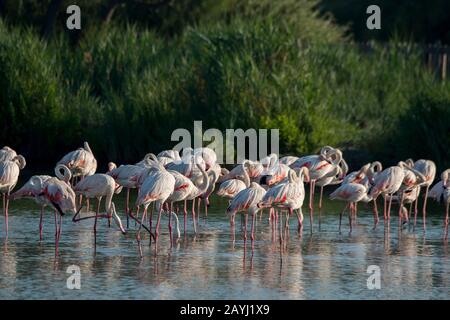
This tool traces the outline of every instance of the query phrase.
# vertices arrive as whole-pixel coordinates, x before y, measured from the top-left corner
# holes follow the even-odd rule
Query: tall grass
[[[150,31],[138,31],[132,27],[101,30],[89,35],[76,47],[71,47],[63,37],[46,44],[41,42],[33,30],[20,30],[0,24],[0,144],[10,145],[29,156],[32,163],[53,163],[65,152],[88,139],[100,161],[114,160],[120,163],[134,161],[148,152],[171,147],[174,143],[170,141],[171,132],[177,128],[191,129],[194,120],[204,120],[203,128],[280,128],[280,145],[282,153],[301,154],[315,151],[321,146],[327,144],[360,149],[388,161],[409,155],[405,150],[420,150],[410,155],[437,157],[441,166],[449,165],[449,159],[443,147],[436,148],[430,143],[436,139],[440,145],[448,144],[448,111],[450,107],[449,84],[439,82],[421,66],[419,51],[406,55],[399,50],[376,47],[370,54],[362,53],[356,45],[341,41],[315,41],[311,33],[304,37],[293,26],[275,21],[235,19],[227,23],[204,24],[188,29],[177,39],[163,40]],[[403,134],[418,134],[433,137],[417,146],[414,139],[392,139]],[[409,127],[407,119],[421,110],[416,124]],[[422,118],[435,125],[423,126]]]

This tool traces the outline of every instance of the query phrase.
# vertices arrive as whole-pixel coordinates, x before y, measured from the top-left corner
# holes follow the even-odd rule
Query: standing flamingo
[[[112,199],[116,186],[115,180],[110,176],[106,174],[93,174],[95,175],[88,176],[76,184],[73,190],[76,194],[80,194],[88,198],[97,198],[97,206],[94,225],[94,235],[95,243],[96,245],[97,225],[98,217],[104,217],[109,218],[113,217],[118,226],[123,234],[126,233],[121,223],[120,218],[116,215],[114,204],[112,203]],[[105,202],[106,216],[99,216],[100,207],[101,201],[104,196],[105,198]],[[73,222],[79,221],[75,215],[73,218]],[[58,171],[56,171],[57,175]]]
[[[258,204],[258,208],[271,207],[285,209],[289,209],[289,217],[293,212],[294,210],[298,209],[297,218],[298,216],[298,229],[301,233],[303,220],[302,206],[305,198],[304,181],[309,181],[309,169],[305,167],[298,169],[289,171],[288,180],[287,182],[278,184],[268,190],[263,197],[263,198]]]
[[[300,158],[299,157],[293,156],[285,156],[281,158],[280,157],[279,162],[280,164],[284,164],[290,166],[296,161]]]
[[[389,205],[387,208],[387,195],[391,196],[399,190],[401,186],[405,176],[405,172],[403,168],[399,166],[393,166],[388,168],[377,174],[373,180],[373,185],[369,193],[369,197],[375,200],[379,196],[377,195],[383,194],[384,198],[384,209],[383,211],[384,215],[384,219],[389,221],[390,217],[390,213],[392,200],[392,197],[389,197]]]
[[[106,174],[111,176],[115,181],[119,185],[127,189],[126,200],[125,211],[127,222],[127,228],[129,228],[129,216],[130,210],[129,203],[130,193],[130,189],[135,189],[140,187],[139,179],[142,175],[147,169],[145,167],[136,165],[122,165],[118,167],[110,161],[109,166],[110,171]]]
[[[420,159],[415,162],[413,168],[418,171],[422,173],[425,177],[425,181],[421,184],[421,186],[425,186],[425,193],[423,207],[422,206],[423,221],[424,229],[426,225],[426,210],[429,188],[433,182],[435,178],[436,172],[436,166],[434,162],[430,160]],[[416,205],[417,207],[417,203],[416,201]]]
[[[445,227],[445,233],[444,238],[447,239],[448,235],[449,214],[450,198],[450,168],[441,173],[441,179],[430,191],[428,197],[433,198],[439,202],[442,197],[445,207],[445,221],[444,219]]]
[[[310,182],[310,197],[309,202],[310,216],[310,220],[311,234],[313,230],[313,207],[314,193],[315,185],[316,181],[322,178],[333,170],[342,160],[342,153],[339,149],[335,149],[328,146],[324,146],[321,150],[319,155],[313,155],[307,156],[300,158],[291,165],[291,168],[296,169],[296,168],[307,167],[309,170]]]
[[[68,183],[68,181],[63,181],[54,177],[52,177],[44,182],[44,188],[42,192],[39,196],[44,197],[45,201],[50,204],[56,209],[55,214],[55,255],[58,255],[58,249],[62,226],[62,216],[68,212],[72,212],[76,215],[79,211],[76,210],[75,201],[75,194],[74,192]],[[59,214],[59,224],[57,221],[57,215],[56,210]]]
[[[5,223],[6,237],[8,234],[8,219],[9,197],[10,193],[14,188],[17,183],[19,175],[20,170],[24,168],[26,164],[25,158],[20,155],[16,155],[12,160],[8,160],[0,162],[0,192],[3,196],[3,210],[5,217]]]
[[[341,224],[342,216],[348,206],[350,206],[349,220],[350,234],[352,231],[352,217],[356,216],[356,212],[357,208],[356,205],[359,201],[368,202],[372,200],[372,197],[367,194],[368,189],[364,185],[356,183],[347,183],[343,184],[338,188],[330,195],[330,199],[333,200],[337,199],[340,200],[347,201],[348,203],[340,214],[339,227],[339,233],[341,230]]]
[[[40,217],[39,230],[40,238],[40,242],[42,239],[42,234],[43,214],[44,208],[49,204],[46,198],[42,194],[44,190],[45,186],[45,182],[51,178],[51,176],[45,175],[35,175],[30,178],[19,190],[10,195],[10,199],[15,200],[23,198],[30,198],[34,199],[37,204],[41,206]]]
[[[167,171],[161,164],[158,169],[159,170],[152,171],[145,180],[139,190],[138,196],[135,205],[137,206],[144,205],[144,210],[142,218],[142,222],[144,223],[148,207],[152,202],[155,202],[158,213],[158,218],[155,231],[155,247],[156,249],[161,215],[164,203],[173,192],[175,187],[175,177]],[[142,250],[140,244],[140,232],[142,224],[141,223],[136,236],[139,244],[140,254],[142,258]]]
[[[252,217],[251,230],[251,237],[252,243],[254,240],[254,226],[256,214],[260,209],[258,205],[262,200],[266,193],[265,189],[255,182],[252,182],[249,188],[247,188],[239,192],[233,199],[227,209],[227,212],[230,216],[230,222],[232,229],[234,226],[235,214],[241,211],[245,213],[245,223],[244,240],[248,239],[247,238],[247,220],[248,218],[247,213],[250,213]],[[233,233],[233,241],[234,239],[234,231]]]

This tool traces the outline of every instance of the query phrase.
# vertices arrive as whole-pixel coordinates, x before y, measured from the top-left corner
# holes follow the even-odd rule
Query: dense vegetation
[[[27,156],[30,164],[37,166],[55,162],[65,152],[88,140],[100,161],[130,162],[141,157],[147,152],[171,147],[170,135],[175,128],[192,128],[194,120],[204,120],[203,128],[280,128],[282,153],[299,154],[314,152],[324,144],[344,147],[355,164],[377,157],[391,164],[400,158],[425,157],[435,159],[440,167],[449,166],[450,114],[450,86],[426,71],[421,62],[420,51],[392,43],[389,49],[377,44],[371,52],[362,52],[358,46],[345,38],[345,30],[326,19],[317,15],[314,2],[287,0],[277,2],[236,0],[223,2],[194,26],[182,28],[177,35],[162,35],[158,29],[112,23],[106,27],[93,27],[75,44],[63,33],[55,33],[51,40],[44,40],[38,28],[14,26],[8,19],[0,24],[0,145],[10,145]]]

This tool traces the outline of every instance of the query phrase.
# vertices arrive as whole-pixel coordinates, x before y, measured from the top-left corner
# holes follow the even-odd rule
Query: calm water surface
[[[450,299],[450,269],[448,244],[443,239],[443,208],[431,205],[426,234],[419,227],[416,231],[406,228],[399,234],[397,226],[397,214],[393,214],[389,233],[383,226],[383,220],[376,231],[372,230],[372,213],[361,204],[357,225],[350,236],[345,216],[342,235],[337,232],[338,212],[344,207],[342,202],[325,202],[320,232],[316,217],[312,237],[309,231],[309,221],[306,210],[303,237],[299,239],[296,219],[291,219],[290,237],[282,253],[278,239],[273,241],[266,213],[257,224],[255,247],[252,255],[250,240],[245,246],[239,229],[241,220],[236,219],[236,241],[233,246],[228,220],[223,212],[227,202],[214,197],[207,218],[201,213],[199,234],[195,237],[189,220],[187,237],[182,237],[171,250],[168,245],[167,217],[163,217],[158,253],[148,245],[148,235],[143,236],[144,259],[140,259],[135,238],[134,223],[130,223],[130,231],[124,236],[113,227],[109,229],[103,219],[99,226],[96,255],[93,246],[92,220],[72,224],[70,217],[64,217],[59,256],[54,256],[54,214],[47,209],[44,222],[44,240],[40,243],[38,230],[39,208],[32,201],[26,200],[11,203],[9,238],[5,239],[3,218],[0,224],[2,228],[0,247],[0,299],[7,299],[381,299]],[[81,290],[69,290],[66,286],[69,265],[79,265],[81,272]],[[381,272],[381,290],[367,289],[368,265],[379,265]],[[116,203],[123,218],[123,200],[116,198]]]

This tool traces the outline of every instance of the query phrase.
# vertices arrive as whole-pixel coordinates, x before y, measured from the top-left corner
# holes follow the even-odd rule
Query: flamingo
[[[229,172],[224,174],[224,175],[217,181],[221,183],[228,180],[237,178],[238,177],[242,177],[247,173],[250,179],[255,180],[257,178],[259,182],[260,177],[263,172],[264,169],[261,163],[257,162],[258,161],[245,160],[240,164],[236,166],[230,171]],[[246,165],[245,169],[244,167],[244,161]]]
[[[341,230],[341,224],[342,216],[348,206],[350,206],[349,220],[350,234],[352,231],[352,216],[356,214],[356,203],[361,201],[368,202],[372,200],[371,196],[367,194],[368,188],[362,184],[354,183],[347,183],[343,184],[332,193],[331,192],[330,199],[333,200],[340,200],[347,201],[348,203],[340,214],[339,227],[339,233]]]
[[[143,176],[145,171],[148,176],[147,168],[142,166],[134,165],[122,165],[118,167],[111,161],[108,166],[110,171],[106,173],[111,176],[115,181],[119,185],[127,189],[126,199],[126,203],[125,212],[127,220],[127,228],[129,228],[129,214],[130,210],[129,203],[130,193],[130,189],[135,189],[140,187],[139,178]]]
[[[23,198],[30,198],[34,199],[37,204],[41,206],[40,217],[39,229],[40,237],[40,242],[42,239],[42,234],[43,214],[44,208],[49,204],[46,198],[40,194],[44,192],[45,182],[53,177],[46,175],[34,175],[17,191],[10,195],[10,199],[15,200]],[[65,168],[69,170],[66,166]]]
[[[192,213],[194,226],[194,230],[195,234],[197,232],[196,228],[195,205],[195,199],[205,193],[208,188],[210,183],[210,179],[208,175],[201,165],[197,162],[197,168],[201,171],[202,175],[202,181],[199,185],[198,180],[193,182],[194,188],[190,188],[190,194],[184,199],[188,201],[192,200]],[[211,169],[212,179],[213,180],[217,180],[217,175],[216,171],[212,170]]]
[[[293,212],[294,210],[298,209],[297,218],[298,216],[298,229],[301,233],[303,220],[302,207],[305,198],[304,181],[310,181],[309,169],[305,167],[301,168],[289,171],[288,181],[283,183],[278,184],[268,190],[263,197],[263,198],[258,204],[258,208],[271,207],[285,209],[289,209],[289,217]]]
[[[288,176],[288,172],[292,169],[290,167],[284,164],[276,164],[269,172],[268,170],[267,174],[262,176],[260,180],[260,183],[266,185],[270,187],[284,180]]]
[[[194,155],[200,155],[204,161],[205,165],[205,170],[208,170],[216,164],[217,160],[217,156],[214,150],[210,148],[206,147],[201,147],[203,148],[197,148],[193,150]]]
[[[420,159],[415,162],[413,168],[418,171],[422,173],[425,177],[425,181],[421,184],[421,186],[425,186],[425,194],[424,201],[422,209],[423,219],[423,224],[425,229],[426,223],[426,210],[429,188],[433,182],[435,178],[436,172],[436,166],[434,162],[430,160]],[[416,205],[417,207],[417,202]]]
[[[89,145],[88,142],[84,142],[84,147],[68,153],[61,160],[56,163],[58,164],[62,164],[68,167],[71,171],[72,177],[80,176],[81,178],[92,175],[96,172],[97,166],[97,162]]]
[[[223,197],[227,198],[232,199],[241,191],[249,187],[250,185],[250,177],[248,171],[249,166],[251,165],[249,160],[245,160],[242,164],[243,181],[240,179],[235,178],[233,179],[227,180],[221,183],[217,192],[217,195]]]
[[[278,162],[278,155],[274,153],[272,153],[268,156],[267,156],[260,160],[260,162],[266,175],[277,166]]]
[[[172,161],[177,161],[181,160],[181,158],[178,151],[176,150],[165,150],[161,152],[157,155],[157,157],[158,159],[162,157],[168,158],[174,160]]]
[[[335,166],[338,166],[342,159],[342,153],[339,149],[335,149],[328,146],[324,146],[321,150],[319,155],[311,155],[300,158],[291,165],[291,168],[296,169],[296,168],[307,167],[309,170],[310,182],[310,197],[309,201],[311,232],[312,234],[313,226],[313,205],[314,193],[315,185],[316,181],[322,178],[328,174],[333,170]],[[333,156],[335,157],[333,160]]]
[[[58,255],[58,249],[62,226],[62,216],[68,212],[72,212],[76,215],[79,211],[76,210],[75,201],[75,194],[71,187],[68,183],[69,179],[67,181],[63,181],[55,177],[51,177],[43,183],[43,192],[38,196],[42,196],[47,203],[50,204],[56,209],[55,214],[55,255]],[[56,210],[59,214],[59,224],[57,221],[57,215]]]
[[[175,187],[175,177],[167,171],[162,165],[159,165],[158,169],[151,172],[144,181],[139,191],[135,205],[137,206],[143,205],[144,209],[142,220],[145,221],[148,207],[152,202],[155,202],[158,213],[158,218],[155,233],[155,246],[156,248],[159,231],[160,220],[164,202],[165,202],[173,192]],[[139,246],[140,254],[142,258],[142,250],[140,244],[140,232],[142,225],[141,223],[136,236]]]
[[[3,196],[3,210],[5,217],[5,223],[6,237],[8,234],[8,219],[9,197],[10,193],[14,188],[17,183],[20,171],[25,167],[26,163],[25,158],[20,155],[16,155],[10,160],[0,162],[0,192]]]
[[[97,198],[97,207],[95,217],[94,227],[93,227],[95,243],[96,245],[97,225],[97,221],[99,217],[114,218],[114,220],[123,234],[126,233],[123,227],[120,219],[117,215],[114,204],[112,202],[112,198],[116,189],[116,184],[114,179],[110,176],[106,174],[94,174],[86,177],[75,185],[73,189],[76,194],[80,194],[88,198]],[[105,198],[105,204],[106,216],[100,216],[99,214],[101,201],[104,196]],[[83,220],[74,216],[72,220],[75,222]],[[56,170],[57,175],[60,173]]]
[[[383,193],[384,199],[384,219],[389,221],[390,217],[390,213],[392,200],[392,197],[389,198],[389,205],[386,209],[387,203],[387,195],[392,195],[397,192],[400,188],[403,182],[405,175],[405,171],[403,167],[399,166],[393,166],[384,170],[376,175],[373,180],[373,185],[369,193],[370,198],[376,200],[377,196]]]
[[[0,162],[9,161],[13,160],[17,155],[16,151],[11,148],[7,146],[5,146],[1,149],[0,150]]]
[[[438,201],[442,198],[444,202],[445,206],[445,221],[444,219],[445,226],[445,230],[446,230],[444,238],[447,239],[448,233],[449,216],[450,196],[450,169],[447,169],[441,173],[441,179],[430,191],[428,197],[433,198]]]
[[[230,216],[230,223],[233,228],[234,224],[234,221],[236,213],[241,212],[249,213],[252,215],[251,234],[251,240],[254,241],[254,226],[256,214],[260,209],[257,204],[262,201],[263,198],[266,193],[265,189],[255,182],[252,182],[249,187],[239,192],[232,200],[230,204],[227,209],[227,212]],[[245,213],[245,225],[244,240],[248,239],[247,238],[247,221],[248,217]]]
[[[223,176],[223,172],[224,172],[220,165],[216,163],[215,165],[208,170],[208,172],[210,172],[214,171],[215,172],[214,176],[213,174],[209,175],[209,184],[208,188],[201,196],[202,200],[203,198],[205,202],[205,214],[207,217],[208,211],[207,207],[208,208],[210,204],[209,200],[209,196],[214,192],[215,188],[215,186],[220,177]]]
[[[279,162],[280,164],[284,164],[289,166],[299,159],[299,157],[293,156],[286,156],[281,158],[280,157]]]

